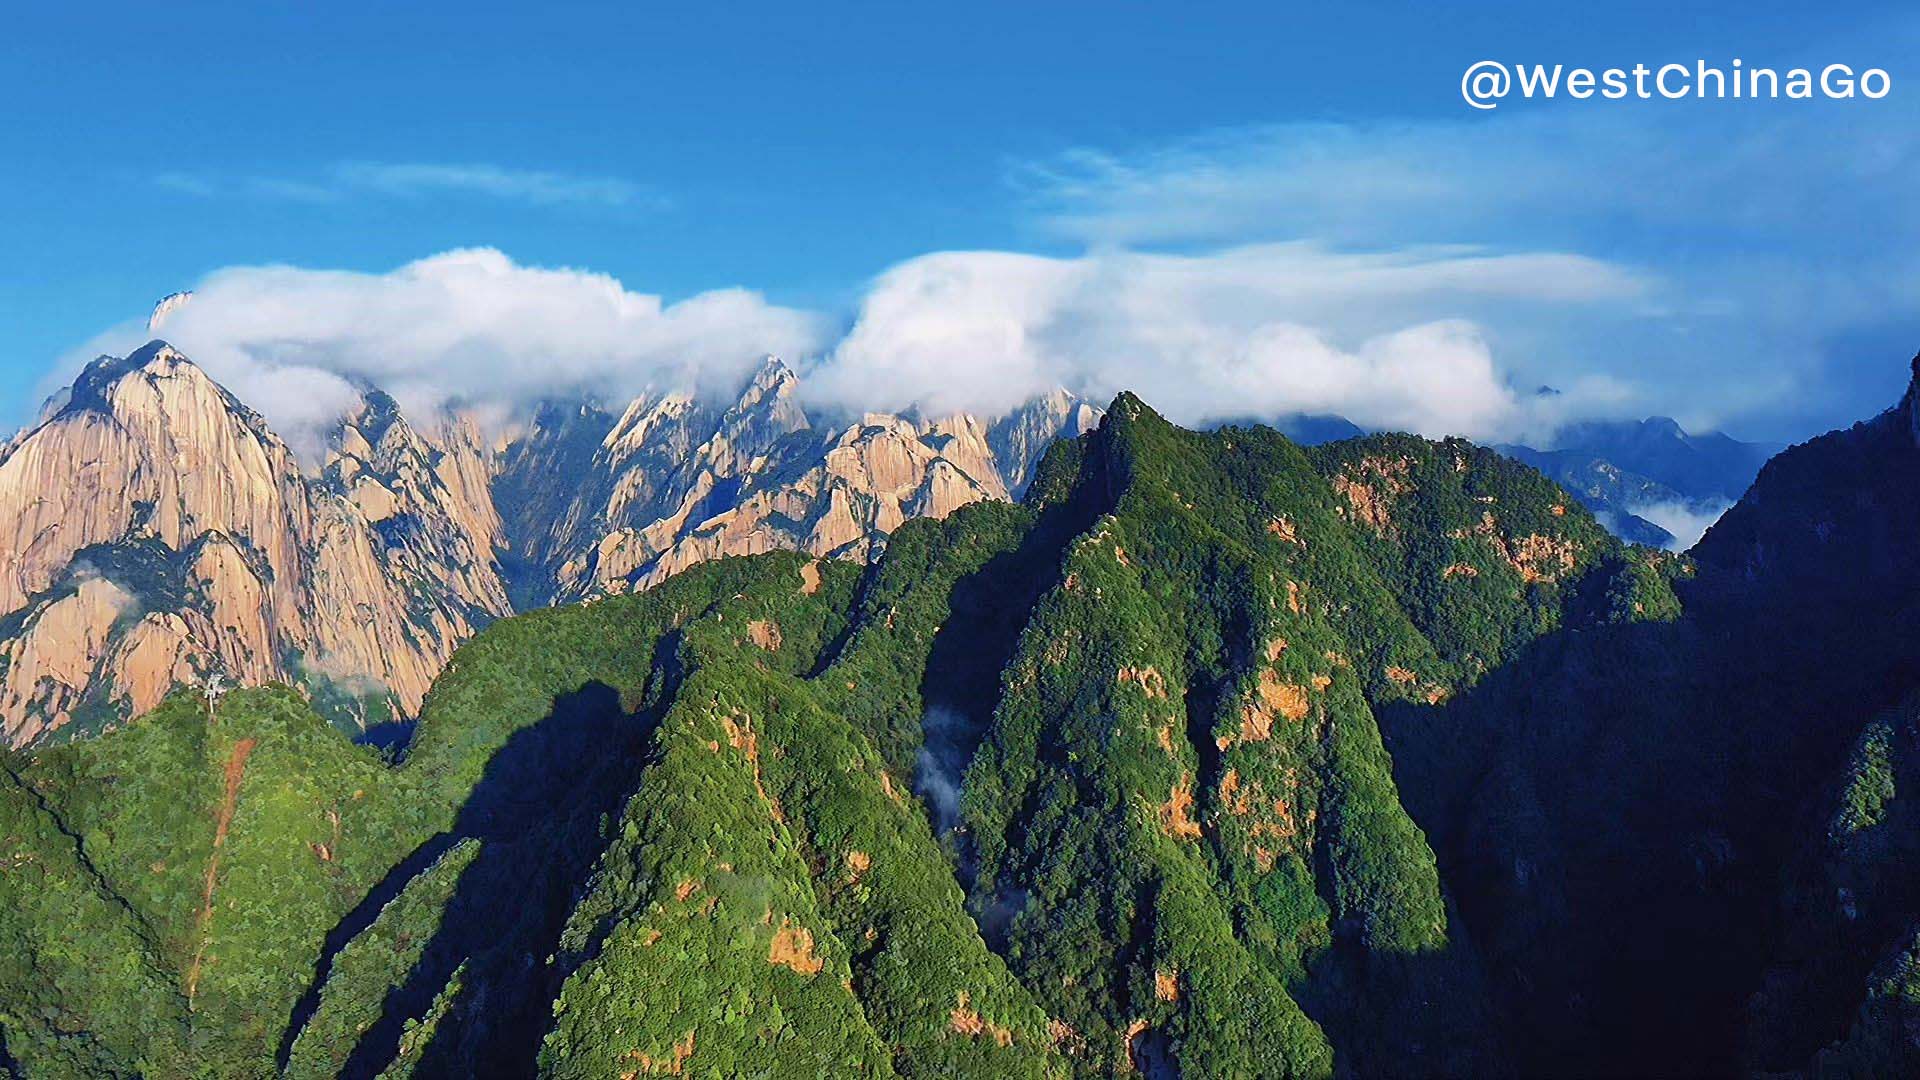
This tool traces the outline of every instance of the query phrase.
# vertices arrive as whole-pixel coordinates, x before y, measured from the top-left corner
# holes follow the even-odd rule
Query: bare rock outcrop
[[[10,447],[0,465],[0,654],[6,656],[0,727],[10,745],[37,740],[82,716],[100,722],[151,706],[172,684],[217,671],[235,682],[286,680],[348,702],[370,722],[413,711],[452,649],[486,621],[509,610],[492,558],[491,502],[474,495],[475,465],[462,459],[464,444],[433,448],[373,399],[341,428],[338,451],[318,479],[304,474],[287,446],[255,415],[170,346],[155,341],[123,360],[103,357],[83,372],[64,404]]]
[[[887,534],[911,516],[941,517],[974,500],[1011,497],[988,426],[966,414],[921,421],[890,414],[871,414],[839,424],[817,425],[796,402],[797,377],[771,357],[750,380],[737,401],[722,409],[684,394],[640,398],[607,431],[581,495],[597,505],[570,508],[560,516],[583,535],[551,547],[572,553],[554,568],[551,589],[560,600],[644,589],[705,559],[791,548],[823,556],[865,559],[878,550]],[[1037,433],[1047,421],[1036,418],[1026,426]],[[1017,450],[1027,443],[1012,439],[1005,444]]]
[[[101,357],[49,405],[40,422],[0,450],[0,738],[12,746],[97,729],[154,706],[172,687],[218,673],[231,685],[283,681],[304,687],[332,716],[365,725],[411,715],[455,647],[491,619],[536,606],[646,588],[707,559],[785,549],[859,560],[877,553],[891,531],[913,516],[941,517],[973,501],[1017,497],[1048,441],[1092,427],[1099,413],[1061,391],[989,424],[973,416],[813,418],[801,406],[795,373],[769,357],[728,401],[673,390],[640,395],[616,415],[579,402],[542,408],[526,425],[502,433],[455,409],[412,419],[375,387],[333,427],[322,461],[302,460],[254,413],[173,348],[156,340],[124,359]],[[155,309],[156,327],[188,300],[182,294]]]

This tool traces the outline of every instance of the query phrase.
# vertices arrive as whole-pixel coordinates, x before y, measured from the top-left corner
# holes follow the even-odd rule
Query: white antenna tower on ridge
[[[226,690],[223,673],[216,671],[205,676],[200,685],[205,697],[209,725],[215,723],[217,703]]]

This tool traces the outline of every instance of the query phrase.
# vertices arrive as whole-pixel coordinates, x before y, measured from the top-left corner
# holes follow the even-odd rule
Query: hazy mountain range
[[[1545,472],[1572,493],[1617,534],[1633,542],[1670,547],[1688,547],[1745,492],[1766,461],[1784,447],[1774,444],[1740,442],[1720,433],[1689,434],[1670,418],[1655,417],[1642,421],[1586,421],[1568,425],[1557,432],[1553,449],[1544,451],[1525,446],[1499,445],[1498,449]]]

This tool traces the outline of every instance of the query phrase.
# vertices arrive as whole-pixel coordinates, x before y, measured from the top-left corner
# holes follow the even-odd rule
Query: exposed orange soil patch
[[[1456,531],[1453,535],[1459,538],[1474,536],[1483,537],[1502,559],[1528,584],[1552,582],[1575,568],[1579,549],[1575,541],[1538,534],[1509,539],[1500,532],[1497,519],[1491,511],[1483,512],[1480,522],[1470,529]]]
[[[737,720],[724,716],[719,718],[732,747],[743,751],[750,765],[755,789],[769,809],[774,821],[785,823],[784,813],[778,801],[767,790],[763,781],[757,735],[752,728],[750,718],[742,715]]]
[[[1251,811],[1250,790],[1243,786],[1238,769],[1229,769],[1222,779],[1218,791],[1219,800],[1229,813],[1236,816],[1244,816]],[[1257,790],[1257,781],[1254,789]]]
[[[1550,509],[1550,513],[1557,517],[1565,515],[1567,511],[1564,504],[1555,504]]]
[[[989,1034],[1001,1047],[1010,1046],[1014,1039],[1010,1030],[985,1019],[977,1011],[970,1007],[970,996],[966,990],[957,992],[956,1004],[950,1013],[950,1029],[955,1033],[975,1037]]]
[[[1260,684],[1260,692],[1263,702],[1285,719],[1295,721],[1305,718],[1310,708],[1305,690],[1297,685],[1280,680],[1277,674],[1269,670],[1262,673]]]
[[[1384,674],[1390,681],[1400,684],[1409,684],[1418,681],[1418,675],[1411,670],[1395,665],[1389,665],[1384,670]]]
[[[1151,667],[1139,668],[1123,667],[1118,670],[1116,680],[1119,684],[1136,683],[1149,698],[1162,699],[1166,697],[1165,680],[1156,669]]]
[[[1155,994],[1159,1000],[1169,1002],[1177,1001],[1180,995],[1178,981],[1178,969],[1157,969],[1154,976]]]
[[[1538,534],[1532,534],[1512,541],[1505,555],[1527,584],[1555,581],[1560,575],[1572,571],[1576,562],[1576,548],[1572,541],[1554,538]]]
[[[1286,601],[1289,612],[1296,615],[1301,614],[1304,610],[1304,602],[1302,596],[1303,590],[1299,583],[1289,579],[1286,584],[1287,597]]]
[[[1192,813],[1194,802],[1191,774],[1183,774],[1171,791],[1169,800],[1160,806],[1158,815],[1162,830],[1174,838],[1191,839],[1198,838],[1202,832]]]
[[[1305,546],[1299,539],[1295,525],[1287,516],[1281,515],[1270,519],[1267,525],[1267,531],[1282,541],[1300,546]]]
[[[1154,729],[1156,741],[1162,750],[1169,755],[1177,755],[1173,738],[1173,726],[1170,720],[1159,725]]]
[[[804,927],[792,925],[788,919],[783,917],[781,928],[774,934],[770,948],[768,962],[773,965],[785,966],[802,975],[809,976],[817,974],[823,967],[823,962],[814,951],[814,939],[811,931]]]
[[[1220,804],[1233,819],[1244,819],[1245,843],[1241,850],[1252,858],[1261,871],[1272,870],[1277,851],[1266,843],[1284,846],[1284,842],[1297,835],[1299,827],[1285,798],[1270,796],[1258,779],[1248,780],[1242,778],[1237,769],[1230,769],[1222,779],[1218,792]],[[1288,768],[1283,785],[1290,787],[1294,782],[1294,772]]]
[[[691,878],[683,878],[675,888],[675,896],[677,900],[684,903],[700,889],[701,885],[699,881]]]
[[[1457,563],[1447,566],[1443,571],[1443,579],[1450,579],[1457,576],[1468,578],[1477,578],[1479,571],[1472,565],[1465,563]]]
[[[1242,710],[1238,739],[1243,743],[1261,742],[1271,738],[1273,722],[1276,716],[1289,721],[1298,721],[1306,717],[1311,709],[1306,688],[1283,680],[1272,668],[1260,672],[1255,700],[1248,702]],[[1231,738],[1223,742],[1216,740],[1222,750],[1231,743]]]
[[[1354,480],[1344,473],[1334,476],[1333,485],[1335,492],[1345,498],[1357,519],[1377,532],[1384,532],[1390,523],[1388,509],[1389,503],[1383,499],[1369,486]]]
[[[770,620],[753,620],[748,623],[748,633],[753,644],[769,652],[776,651],[780,648],[782,639],[780,629],[777,623]]]
[[[1265,741],[1271,738],[1272,714],[1256,705],[1250,704],[1243,709],[1238,739],[1242,744]]]
[[[1341,511],[1378,533],[1384,535],[1392,530],[1391,510],[1398,498],[1413,489],[1408,477],[1413,463],[1411,458],[1388,459],[1379,457],[1367,457],[1344,469],[1333,478],[1332,485],[1336,493],[1344,498],[1349,506]]]
[[[857,850],[849,850],[845,857],[849,882],[857,882],[870,869],[872,860],[868,853]]]
[[[257,742],[255,738],[245,738],[235,744],[224,767],[224,790],[221,804],[217,810],[212,848],[204,877],[202,902],[196,917],[196,950],[187,972],[186,991],[190,1004],[196,995],[207,941],[207,933],[212,915],[221,854],[237,805],[237,801],[247,762]]]
[[[626,1057],[639,1063],[639,1069],[621,1073],[622,1080],[633,1080],[642,1075],[682,1075],[687,1061],[692,1057],[695,1047],[695,1032],[691,1028],[672,1048],[669,1054],[657,1059],[646,1053],[638,1050],[631,1051]]]
[[[811,561],[800,567],[800,575],[802,583],[801,592],[806,595],[812,595],[818,592],[821,585],[821,575],[817,561]]]
[[[340,844],[342,828],[341,820],[337,809],[329,808],[325,813],[331,824],[331,841],[310,843],[310,847],[323,862],[332,863]]]
[[[1276,839],[1286,839],[1296,835],[1298,829],[1290,808],[1283,798],[1274,798],[1270,804],[1272,818],[1257,822],[1250,828],[1250,833],[1254,838],[1269,837]]]

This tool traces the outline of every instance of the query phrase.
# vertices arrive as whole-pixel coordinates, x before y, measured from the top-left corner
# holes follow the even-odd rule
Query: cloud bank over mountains
[[[1168,250],[1308,237],[1346,251],[1470,242],[1493,251],[1572,251],[1630,269],[1645,283],[1635,303],[1592,308],[1591,317],[1541,323],[1511,309],[1498,315],[1503,355],[1538,381],[1557,381],[1555,369],[1603,370],[1642,389],[1650,406],[1698,430],[1737,416],[1764,429],[1807,434],[1808,415],[1857,416],[1900,391],[1875,369],[1887,352],[1910,351],[1919,316],[1920,250],[1898,240],[1920,227],[1909,179],[1920,165],[1920,112],[1911,99],[1864,103],[1680,102],[1658,108],[1516,108],[1491,118],[1250,125],[1122,146],[1082,146],[1016,166],[1013,176],[1036,234],[1072,244]],[[1875,53],[1920,39],[1906,31],[1895,39],[1854,43]]]
[[[1110,251],[1063,259],[990,251],[938,253],[903,262],[875,279],[844,332],[825,314],[782,306],[746,289],[717,290],[669,303],[601,273],[523,266],[492,248],[449,251],[380,274],[273,266],[226,268],[193,285],[193,300],[169,312],[159,332],[262,414],[297,446],[311,446],[368,384],[386,390],[411,412],[459,403],[503,422],[556,395],[584,394],[619,403],[647,389],[686,388],[715,396],[731,392],[763,355],[775,354],[800,367],[809,405],[838,410],[1002,413],[1059,385],[1097,401],[1131,388],[1182,423],[1268,418],[1293,413],[1337,413],[1364,425],[1489,439],[1518,437],[1549,429],[1563,415],[1618,406],[1628,391],[1605,377],[1574,380],[1549,399],[1511,387],[1488,330],[1464,311],[1503,309],[1545,317],[1599,303],[1631,301],[1644,286],[1630,271],[1563,253],[1495,254],[1457,247],[1355,255],[1304,243],[1278,243],[1179,255]],[[98,352],[122,354],[148,337],[145,325],[129,322],[70,355],[59,379]]]
[[[576,393],[622,402],[650,386],[669,385],[716,393],[731,391],[760,356],[806,356],[823,340],[823,322],[810,313],[779,307],[746,290],[714,290],[674,303],[628,289],[610,276],[577,270],[525,267],[491,248],[450,251],[379,274],[276,266],[225,268],[194,285],[192,300],[168,314],[159,332],[298,445],[340,416],[365,385],[377,386],[420,415],[456,402],[503,420],[545,398]],[[88,344],[63,367],[100,352],[120,355],[148,337],[145,323],[129,323]]]
[[[1425,249],[1386,254],[1345,254],[1304,243],[1280,243],[1186,255],[1115,252],[1063,259],[990,252],[951,252],[911,260],[877,279],[852,329],[815,372],[814,393],[855,405],[876,394],[934,409],[992,412],[1060,384],[1097,400],[1129,388],[1182,423],[1335,412],[1365,426],[1490,438],[1551,427],[1554,411],[1613,404],[1622,391],[1604,380],[1586,380],[1549,404],[1509,387],[1485,330],[1459,312],[1490,306],[1559,310],[1632,298],[1641,287],[1631,274],[1592,260],[1557,254],[1488,255],[1469,249]]]

